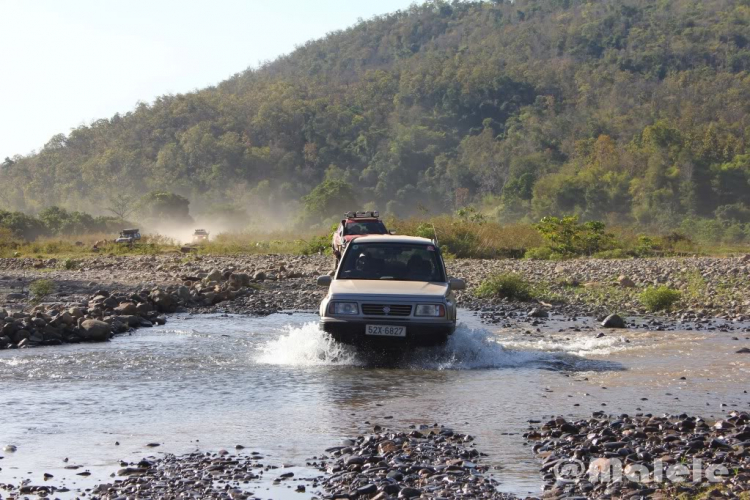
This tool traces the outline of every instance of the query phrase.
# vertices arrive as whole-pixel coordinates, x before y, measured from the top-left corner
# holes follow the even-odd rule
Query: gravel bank
[[[468,290],[458,294],[461,307],[479,311],[519,311],[527,313],[540,305],[562,316],[605,316],[613,312],[631,316],[643,315],[646,311],[638,299],[639,293],[648,286],[665,285],[682,291],[682,299],[670,313],[664,315],[671,321],[702,321],[713,319],[740,322],[750,319],[750,255],[739,258],[670,258],[615,260],[575,260],[560,262],[517,260],[476,260],[458,259],[447,262],[449,273],[467,280]],[[58,260],[18,259],[0,259],[0,306],[12,307],[26,304],[28,286],[31,281],[42,278],[52,279],[57,285],[57,293],[48,300],[60,302],[84,301],[98,289],[123,292],[139,292],[159,287],[175,290],[187,286],[181,306],[193,312],[227,312],[247,314],[267,314],[281,310],[316,310],[324,294],[315,284],[315,277],[332,271],[332,258],[325,256],[256,255],[236,256],[186,256],[173,254],[157,256],[100,256],[79,261],[74,269],[65,269]],[[518,273],[538,288],[538,302],[509,303],[503,299],[479,299],[473,296],[474,289],[492,273]]]
[[[194,498],[227,499],[274,498],[276,487],[325,498],[382,500],[420,498],[466,499],[470,498],[509,499],[516,497],[496,491],[498,483],[487,475],[488,467],[481,465],[483,454],[474,448],[473,437],[437,425],[432,427],[422,426],[401,433],[375,426],[372,433],[357,436],[327,450],[319,456],[310,458],[305,468],[294,470],[267,461],[257,452],[250,452],[238,444],[234,454],[224,450],[213,453],[196,452],[180,456],[169,454],[159,458],[151,456],[136,462],[123,461],[113,480],[86,489],[89,498],[107,500],[126,498]],[[0,484],[0,490],[5,490],[14,498],[19,495],[47,496],[70,492],[81,493],[75,486],[56,485],[51,475],[46,475],[50,484]]]
[[[542,461],[541,472],[545,485],[544,498],[671,498],[683,494],[692,495],[709,486],[721,485],[725,494],[717,496],[736,498],[750,490],[750,415],[745,412],[732,411],[725,418],[714,421],[686,415],[607,415],[598,411],[589,419],[569,421],[561,417],[551,420],[539,427],[534,426],[524,435],[533,445],[533,451]],[[604,475],[604,480],[598,479],[600,473]]]
[[[321,482],[324,489],[331,498],[372,498],[384,500],[394,498],[491,498],[496,499],[513,498],[496,491],[497,482],[485,475],[488,467],[481,465],[481,453],[473,447],[474,437],[436,426],[422,426],[409,432],[391,432],[376,425],[373,434],[361,436],[348,440],[343,445],[325,450],[333,456],[317,465],[329,475]]]

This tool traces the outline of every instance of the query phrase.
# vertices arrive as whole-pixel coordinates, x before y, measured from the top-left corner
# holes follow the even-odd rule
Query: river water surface
[[[540,490],[539,466],[522,437],[529,420],[555,416],[586,417],[598,409],[611,413],[685,413],[717,417],[734,408],[749,409],[750,355],[735,352],[750,345],[747,333],[611,331],[599,339],[592,331],[536,334],[485,326],[464,310],[460,327],[445,347],[417,349],[401,355],[374,356],[335,344],[317,330],[317,317],[311,314],[278,314],[263,318],[217,315],[175,316],[163,327],[141,330],[106,343],[0,351],[0,446],[16,444],[16,453],[0,452],[0,483],[41,482],[44,471],[55,475],[50,484],[78,488],[112,479],[108,476],[120,467],[119,460],[136,461],[147,455],[226,449],[232,452],[238,443],[263,455],[266,462],[317,475],[304,467],[307,460],[348,437],[371,431],[375,424],[401,430],[413,425],[438,423],[475,436],[476,447],[483,452],[502,491],[537,494]],[[258,495],[265,498],[303,498],[307,496],[265,484],[269,489]],[[83,466],[78,471],[62,468],[72,463]],[[83,470],[92,472],[88,478],[75,475]],[[158,448],[146,448],[147,442],[160,444]]]

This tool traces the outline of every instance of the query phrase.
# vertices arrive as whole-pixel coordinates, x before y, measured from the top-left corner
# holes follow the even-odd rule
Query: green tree
[[[190,201],[186,198],[171,192],[161,191],[154,191],[143,196],[140,200],[140,208],[143,215],[147,218],[157,221],[168,221],[180,223],[193,222],[189,214],[189,207]]]
[[[605,232],[605,225],[599,221],[591,221],[581,224],[576,216],[560,217],[545,217],[535,226],[553,252],[562,256],[589,255],[610,248],[614,240],[614,236]]]
[[[351,210],[356,210],[356,198],[350,184],[337,180],[326,180],[317,186],[307,195],[303,199],[305,210],[305,216],[308,220],[313,219],[324,219]]]

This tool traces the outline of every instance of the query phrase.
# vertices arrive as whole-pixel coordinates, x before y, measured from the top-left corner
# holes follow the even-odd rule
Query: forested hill
[[[259,207],[275,207],[289,200],[299,200],[327,178],[351,184],[359,206],[371,205],[403,216],[425,207],[435,213],[471,204],[494,208],[505,220],[555,214],[669,226],[690,215],[750,222],[750,24],[750,0],[522,0],[494,2],[432,2],[369,20],[305,45],[278,60],[234,76],[215,87],[189,94],[164,96],[130,111],[54,137],[36,154],[4,161],[0,173],[0,207],[33,211],[52,204],[100,213],[115,193],[140,195],[155,190],[175,192],[191,199],[191,210],[240,209],[257,216]]]

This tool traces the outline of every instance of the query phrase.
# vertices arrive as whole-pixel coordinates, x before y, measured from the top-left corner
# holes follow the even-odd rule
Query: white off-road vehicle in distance
[[[119,237],[115,241],[115,243],[120,244],[124,243],[130,245],[141,239],[141,235],[139,229],[135,228],[131,229],[125,229],[121,231]]]
[[[319,276],[317,285],[329,287],[328,293],[320,305],[320,328],[338,341],[346,343],[371,343],[432,345],[444,343],[456,328],[456,300],[453,292],[466,288],[463,280],[448,277],[442,256],[436,243],[429,239],[406,236],[361,236],[347,246],[334,276]]]

